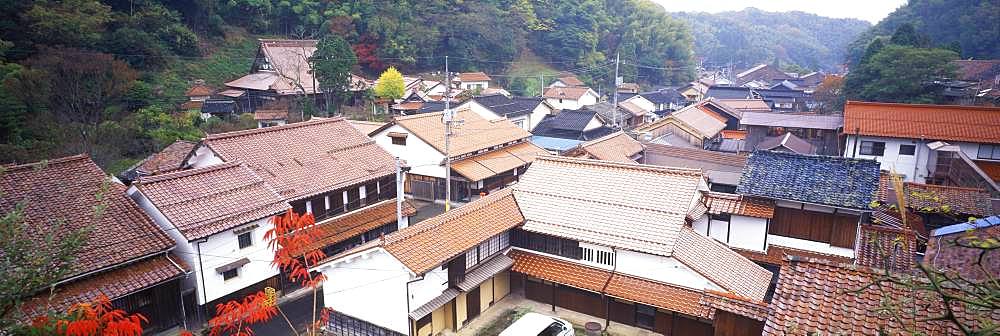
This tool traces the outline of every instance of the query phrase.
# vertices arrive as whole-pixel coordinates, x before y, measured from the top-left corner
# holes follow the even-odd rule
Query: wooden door
[[[481,307],[480,302],[480,288],[476,286],[476,288],[468,292],[466,296],[467,307],[466,305],[467,313],[467,321],[471,320],[479,315]]]
[[[421,200],[433,201],[435,196],[434,193],[434,183],[429,181],[423,181],[411,180],[410,184],[411,186],[411,192],[414,198]]]

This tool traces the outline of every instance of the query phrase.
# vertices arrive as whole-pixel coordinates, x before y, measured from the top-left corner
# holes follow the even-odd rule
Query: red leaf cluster
[[[142,324],[149,321],[140,314],[128,314],[123,310],[113,308],[109,299],[102,294],[92,302],[75,304],[68,309],[66,318],[54,320],[47,317],[40,317],[33,320],[31,326],[36,331],[48,330],[56,335],[65,336],[141,336],[143,332]]]
[[[233,300],[216,306],[216,316],[208,322],[211,327],[210,334],[212,336],[230,335],[235,336],[246,336],[253,335],[253,331],[249,328],[253,324],[267,321],[278,314],[277,307],[272,303],[264,292],[262,291],[246,296],[242,301]]]
[[[288,275],[290,281],[299,283],[303,286],[315,289],[319,287],[326,278],[321,274],[311,274],[307,269],[326,257],[325,253],[319,249],[312,248],[314,242],[323,238],[323,231],[316,225],[314,217],[309,213],[299,215],[291,211],[283,215],[272,217],[274,227],[265,234],[265,239],[269,241],[269,245],[275,251],[272,263]]]
[[[352,46],[359,64],[372,70],[381,71],[385,69],[385,65],[379,58],[377,54],[378,48],[378,44],[376,40],[368,35],[364,35],[358,43]]]

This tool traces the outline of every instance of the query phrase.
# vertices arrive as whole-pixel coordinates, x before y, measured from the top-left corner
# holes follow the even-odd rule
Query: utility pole
[[[616,51],[615,71],[614,80],[613,97],[612,116],[615,120],[614,121],[615,126],[618,126],[621,131],[622,128],[621,124],[621,119],[619,115],[618,106],[618,89],[621,84],[621,80],[619,76],[619,69],[620,53]]]
[[[540,83],[539,91],[540,89],[539,95],[540,97],[544,95],[544,91],[545,87],[544,82],[544,76],[540,74],[539,77],[539,85]]]
[[[450,146],[451,124],[454,116],[450,108],[450,92],[451,88],[450,83],[450,75],[448,67],[448,57],[446,54],[445,59],[445,73],[446,79],[445,108],[442,115],[442,120],[445,125],[445,150],[446,180],[445,193],[446,191],[445,208],[445,212],[450,211],[451,187],[451,167]]]

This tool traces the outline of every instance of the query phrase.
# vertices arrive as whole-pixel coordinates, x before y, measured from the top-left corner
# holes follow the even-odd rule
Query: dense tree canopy
[[[949,1],[927,0],[910,0],[851,43],[849,53],[852,63],[858,62],[869,42],[880,36],[890,36],[901,26],[910,25],[914,31],[924,35],[932,45],[959,50],[961,58],[992,59],[1000,58],[1000,2],[993,0],[963,0]]]
[[[847,45],[871,25],[867,22],[855,19],[834,19],[801,12],[774,13],[748,8],[741,11],[716,13],[670,13],[692,26],[696,53],[709,63],[723,65],[732,62],[737,68],[746,67],[762,63],[771,63],[775,60],[785,63],[795,64],[810,70],[837,70],[843,62]]]
[[[941,98],[939,86],[933,85],[933,81],[942,78],[953,78],[956,69],[951,62],[959,57],[954,51],[944,49],[924,48],[902,45],[890,44],[873,53],[870,58],[862,61],[847,77],[845,91],[848,99],[854,100],[908,103],[936,103]]]
[[[339,99],[345,98],[351,87],[351,72],[353,67],[357,65],[357,58],[350,46],[344,39],[336,35],[328,35],[317,42],[317,49],[310,60],[311,65],[321,89],[328,98],[332,95]],[[327,98],[327,108],[331,105]]]

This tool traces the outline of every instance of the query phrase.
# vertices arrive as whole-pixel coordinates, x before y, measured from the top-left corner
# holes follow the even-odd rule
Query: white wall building
[[[492,120],[502,119],[506,118],[519,127],[527,131],[533,129],[547,115],[551,114],[554,108],[547,103],[544,99],[531,97],[509,97],[499,94],[476,97],[458,106],[455,110],[469,109],[485,119]]]
[[[272,216],[284,213],[290,206],[285,202],[246,166],[238,163],[225,163],[205,168],[188,170],[140,178],[127,192],[139,205],[177,244],[178,254],[194,272],[183,285],[182,291],[195,291],[197,305],[204,305],[221,299],[242,289],[259,284],[278,275],[278,270],[270,264],[274,255],[263,236],[271,226],[269,221]],[[227,183],[230,189],[205,188]],[[228,192],[219,193],[223,190],[242,190],[238,193]]]
[[[587,87],[550,87],[545,89],[542,97],[545,98],[549,105],[558,110],[574,110],[579,109],[585,106],[593,105],[598,103],[600,99],[599,95],[594,91]]]
[[[956,181],[943,181],[952,178],[945,172],[936,175],[935,167],[937,163],[934,151],[942,145],[954,146],[969,159],[977,161],[973,164],[1000,165],[1000,108],[993,107],[878,103],[849,101],[845,106],[844,131],[846,138],[843,157],[873,159],[881,163],[881,169],[904,175],[904,181],[922,183],[932,182],[972,187],[982,187],[978,185],[963,185]]]

